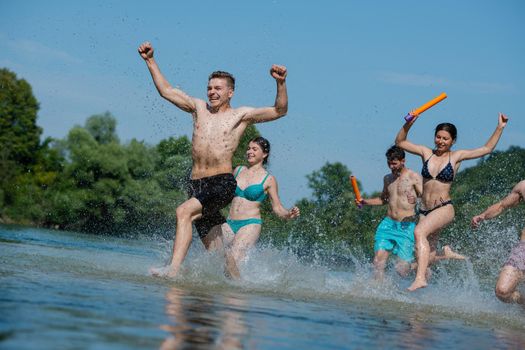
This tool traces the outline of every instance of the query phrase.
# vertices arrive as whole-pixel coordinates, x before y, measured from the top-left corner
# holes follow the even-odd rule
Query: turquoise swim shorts
[[[398,222],[386,216],[379,225],[376,231],[375,238],[374,251],[383,250],[391,252],[396,255],[401,259],[408,262],[412,262],[414,259],[414,231],[416,224],[415,222]]]

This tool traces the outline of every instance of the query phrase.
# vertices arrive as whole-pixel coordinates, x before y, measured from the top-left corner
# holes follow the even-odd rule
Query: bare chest
[[[391,197],[396,196],[402,196],[411,195],[415,194],[414,184],[412,180],[407,176],[400,176],[400,177],[391,182],[388,186],[388,190]]]
[[[195,118],[194,127],[194,134],[202,136],[213,137],[216,135],[220,135],[225,136],[232,132],[233,128],[232,122],[226,118],[222,116],[213,116],[211,117],[207,116]]]

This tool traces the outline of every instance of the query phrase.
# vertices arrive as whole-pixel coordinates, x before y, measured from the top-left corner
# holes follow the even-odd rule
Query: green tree
[[[127,165],[128,170],[132,178],[138,180],[151,178],[155,171],[155,165],[158,161],[159,156],[154,147],[149,147],[143,142],[133,139],[124,148],[126,153]]]
[[[350,192],[352,188],[348,180],[351,173],[346,166],[339,162],[334,163],[327,163],[320,169],[307,176],[309,189],[312,189],[314,199],[316,202],[325,204],[336,200],[344,194]]]
[[[362,254],[363,252],[371,256],[372,252],[375,224],[384,213],[384,208],[367,208],[367,210],[358,210],[354,203],[354,195],[349,180],[351,172],[343,163],[327,163],[320,169],[307,176],[309,187],[312,191],[312,199],[304,198],[295,204],[301,209],[301,217],[294,221],[282,222],[268,215],[265,219],[264,231],[269,233],[263,239],[281,246],[287,246],[306,259],[313,259],[335,263],[348,264],[350,257],[357,253]]]
[[[25,199],[25,204],[20,204],[17,210],[11,212],[20,214],[24,212],[29,217],[37,216],[38,211],[30,205],[32,200],[38,200],[41,195],[38,182],[49,183],[54,176],[42,173],[46,171],[43,166],[35,164],[40,160],[45,160],[49,158],[47,152],[47,143],[40,147],[41,128],[37,126],[36,122],[39,105],[28,82],[23,79],[18,79],[16,74],[6,69],[0,69],[0,217],[6,216],[9,212],[8,208]],[[33,176],[35,171],[39,172],[37,180]],[[15,215],[22,219],[25,215]]]
[[[191,175],[192,160],[191,155],[191,150],[192,146],[190,140],[185,136],[177,138],[173,137],[160,141],[156,148],[156,150],[159,156],[156,165],[156,170],[155,177],[161,188],[167,191],[178,190],[185,193],[187,182]]]
[[[22,165],[32,164],[34,161],[35,154],[39,147],[42,129],[36,125],[37,114],[39,107],[38,103],[32,92],[31,86],[23,79],[17,79],[16,74],[6,69],[0,69],[0,135],[1,155],[0,159],[14,161]]]
[[[114,142],[118,143],[119,141],[118,137],[116,133],[116,127],[117,123],[115,118],[108,111],[103,114],[94,115],[88,118],[86,122],[84,127],[93,137],[99,144],[106,144]]]
[[[160,162],[163,163],[169,158],[176,155],[191,157],[191,152],[192,148],[191,141],[185,136],[177,138],[171,137],[167,139],[161,140],[157,146],[157,150],[160,156]]]

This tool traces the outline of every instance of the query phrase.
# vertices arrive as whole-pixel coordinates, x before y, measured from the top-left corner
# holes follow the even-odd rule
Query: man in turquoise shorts
[[[417,219],[416,206],[417,198],[421,196],[423,188],[421,175],[405,167],[405,152],[397,146],[393,146],[386,151],[387,164],[392,172],[384,176],[384,186],[380,197],[364,199],[357,204],[364,205],[388,205],[387,215],[376,229],[374,248],[375,253],[374,260],[375,280],[383,280],[384,272],[388,257],[391,252],[399,258],[396,264],[396,271],[403,277],[407,276],[409,272],[417,266],[414,260],[414,231]],[[430,258],[431,264],[441,260],[449,259],[464,260],[464,256],[453,251],[449,246],[445,245],[440,255],[432,254]]]
[[[379,197],[364,199],[358,204],[363,205],[388,205],[388,213],[376,229],[374,248],[375,253],[374,260],[375,277],[378,281],[383,279],[385,268],[390,252],[398,256],[398,260],[396,264],[396,270],[400,275],[405,276],[409,273],[411,264],[414,260],[414,231],[416,224],[416,206],[417,198],[422,194],[422,176],[405,167],[405,152],[397,146],[393,146],[386,151],[387,164],[391,171],[390,174],[385,175],[383,190]]]

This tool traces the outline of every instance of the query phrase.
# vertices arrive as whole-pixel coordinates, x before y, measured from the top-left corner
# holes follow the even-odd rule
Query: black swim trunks
[[[198,234],[201,239],[205,237],[213,226],[220,225],[226,222],[226,220],[219,211],[228,205],[234,197],[237,184],[233,174],[228,173],[226,174],[221,174],[194,180],[190,180],[188,188],[188,196],[196,198],[202,204],[202,217],[194,221]]]

